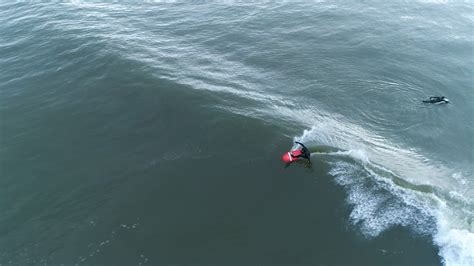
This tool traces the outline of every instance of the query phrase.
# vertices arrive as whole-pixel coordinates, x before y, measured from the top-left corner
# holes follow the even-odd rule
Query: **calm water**
[[[182,2],[101,4],[92,2],[58,3],[0,3],[0,264],[27,265],[365,265],[474,265],[473,88],[473,3],[425,1],[409,3],[342,2],[218,2],[198,1],[190,5]],[[296,164],[284,169],[279,156],[291,147],[293,140],[304,141],[313,152],[311,170]],[[447,105],[426,105],[420,100],[432,95],[444,95],[452,101]]]

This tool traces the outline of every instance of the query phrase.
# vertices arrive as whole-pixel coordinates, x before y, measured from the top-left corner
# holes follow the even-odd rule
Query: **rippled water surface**
[[[354,265],[474,265],[474,255],[473,96],[473,6],[471,2],[420,1],[416,2],[350,2],[337,1],[267,2],[252,1],[139,3],[74,2],[70,3],[0,2],[0,264],[22,265]],[[301,140],[313,151],[311,169],[296,164],[284,169],[279,156],[290,148],[294,140]],[[444,95],[452,102],[444,105],[425,104],[420,101],[432,95]]]

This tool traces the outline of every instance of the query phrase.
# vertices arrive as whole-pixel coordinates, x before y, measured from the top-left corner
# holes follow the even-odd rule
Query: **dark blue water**
[[[206,2],[180,3],[0,3],[0,211],[0,264],[29,265],[343,265],[474,265],[473,106],[473,6],[470,2],[423,1],[410,3],[276,2]],[[290,148],[294,140],[301,140],[313,151],[311,169],[298,164],[284,169],[279,156]],[[421,100],[434,95],[444,95],[452,102],[444,105],[423,104]]]

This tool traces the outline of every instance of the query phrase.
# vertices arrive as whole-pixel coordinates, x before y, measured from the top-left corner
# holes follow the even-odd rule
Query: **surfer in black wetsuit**
[[[303,144],[299,142],[295,141],[295,143],[300,145],[301,147],[301,149],[297,149],[301,151],[301,156],[300,154],[299,158],[304,158],[308,160],[309,162],[310,160],[311,155],[309,151],[304,144]]]
[[[449,100],[443,96],[433,96],[426,100],[423,100],[424,103],[449,103]]]
[[[296,141],[294,142],[300,146],[297,149],[290,151],[286,153],[282,156],[282,160],[288,165],[293,162],[295,161],[299,161],[302,159],[306,159],[309,163],[311,162],[310,157],[311,155],[308,149],[301,143]]]

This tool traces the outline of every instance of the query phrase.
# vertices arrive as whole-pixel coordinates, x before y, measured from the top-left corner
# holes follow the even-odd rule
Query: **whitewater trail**
[[[321,153],[313,155],[333,156],[335,159],[327,161],[331,167],[329,174],[334,176],[336,183],[344,187],[347,192],[346,202],[353,207],[349,219],[366,237],[371,238],[376,237],[391,227],[398,225],[408,227],[416,234],[431,235],[434,242],[440,249],[439,253],[445,265],[474,265],[474,246],[473,203],[468,196],[468,191],[461,189],[464,182],[468,182],[459,173],[451,172],[445,167],[433,168],[433,162],[413,150],[407,150],[392,144],[378,136],[370,136],[370,133],[354,125],[346,126],[326,121],[318,126],[306,131],[300,136],[294,139],[312,145],[329,145],[341,150],[335,152]],[[364,137],[348,132],[349,129],[356,129],[356,132],[364,133]],[[451,179],[459,182],[450,183]]]

